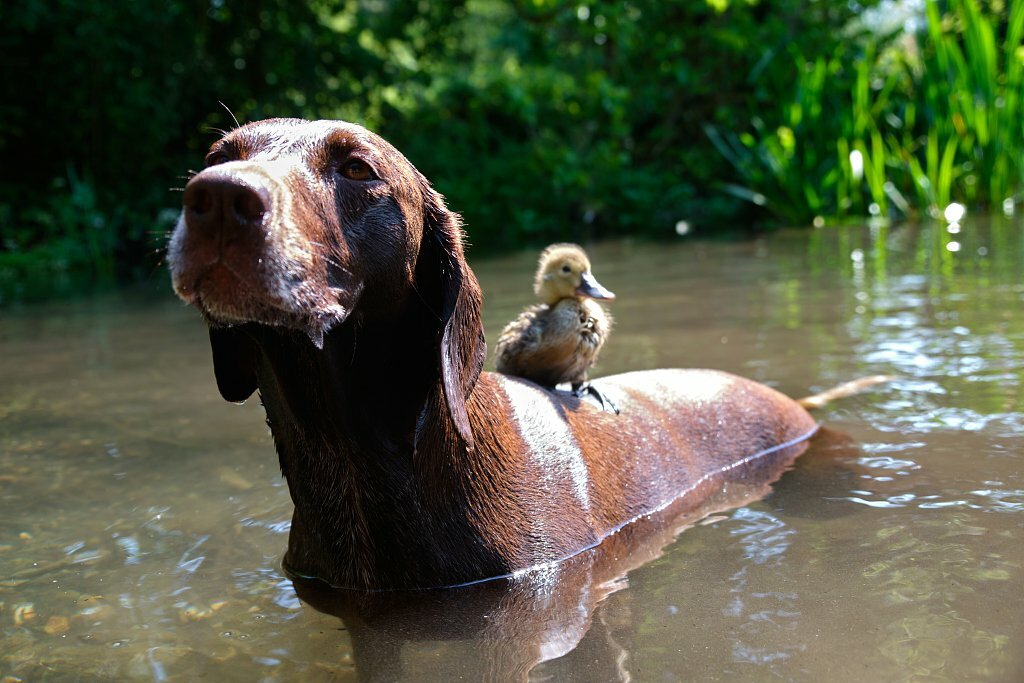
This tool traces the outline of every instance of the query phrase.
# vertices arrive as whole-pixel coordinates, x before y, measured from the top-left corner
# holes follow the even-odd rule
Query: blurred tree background
[[[0,280],[56,271],[115,277],[151,272],[175,218],[187,172],[198,168],[218,130],[265,117],[340,118],[364,124],[395,143],[464,216],[474,248],[485,250],[623,235],[668,238],[683,232],[726,234],[783,223],[811,225],[861,216],[884,220],[937,212],[951,200],[1013,209],[1021,183],[1024,2],[907,0],[860,3],[825,0],[636,0],[624,3],[547,0],[248,0],[175,0],[102,3],[80,0],[10,0],[0,5],[0,158]]]

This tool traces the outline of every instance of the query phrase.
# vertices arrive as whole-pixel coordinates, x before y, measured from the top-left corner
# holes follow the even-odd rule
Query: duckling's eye
[[[563,273],[570,273],[571,271],[571,267],[567,264],[563,265],[562,269],[561,269]]]

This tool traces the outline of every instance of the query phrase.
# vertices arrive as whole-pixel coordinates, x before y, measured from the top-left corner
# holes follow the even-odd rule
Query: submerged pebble
[[[250,481],[229,467],[222,467],[217,470],[218,476],[221,482],[231,487],[241,491],[246,491],[253,488],[254,484]]]
[[[183,623],[204,620],[209,618],[227,604],[227,601],[222,600],[215,601],[204,607],[192,604],[187,605],[179,612],[179,620]]]
[[[48,619],[44,629],[45,632],[50,635],[61,635],[65,633],[69,630],[69,618],[62,616],[53,616]]]
[[[33,603],[21,603],[23,604],[16,605],[13,610],[13,619],[15,626],[21,626],[34,619],[37,615]]]

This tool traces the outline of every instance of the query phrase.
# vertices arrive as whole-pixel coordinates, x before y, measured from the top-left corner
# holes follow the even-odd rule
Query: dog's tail
[[[895,380],[898,377],[887,375],[874,375],[856,379],[842,384],[817,394],[797,399],[797,403],[807,409],[815,409],[823,407],[834,400],[858,394],[873,386]]]

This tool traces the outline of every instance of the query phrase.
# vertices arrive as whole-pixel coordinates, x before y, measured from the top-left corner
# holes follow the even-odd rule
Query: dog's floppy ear
[[[211,327],[209,332],[214,364],[214,371],[218,388],[224,400],[238,403],[246,400],[257,389],[256,368],[257,351],[254,341],[240,329],[236,327],[215,328]]]
[[[423,180],[424,220],[421,257],[436,260],[436,265],[432,264],[440,281],[441,324],[442,328],[439,351],[440,370],[445,402],[456,429],[469,448],[473,448],[474,440],[467,412],[466,401],[480,374],[486,355],[486,345],[481,318],[482,296],[479,284],[464,258],[462,226],[459,216],[447,209],[441,196]]]

